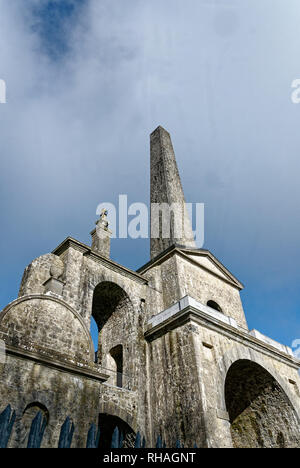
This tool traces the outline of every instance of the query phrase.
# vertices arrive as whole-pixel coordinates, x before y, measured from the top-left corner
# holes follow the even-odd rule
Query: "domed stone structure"
[[[71,359],[75,361],[85,361],[89,362],[93,359],[94,355],[92,342],[90,334],[81,316],[73,309],[61,300],[57,298],[44,295],[29,295],[16,300],[4,309],[0,317],[0,330],[7,336],[6,343],[43,351],[48,352],[51,357],[54,353],[61,358]]]

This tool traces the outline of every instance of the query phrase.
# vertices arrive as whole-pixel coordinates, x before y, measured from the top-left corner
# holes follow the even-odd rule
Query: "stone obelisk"
[[[151,236],[150,247],[151,259],[154,258],[172,245],[176,245],[184,247],[196,248],[191,224],[188,213],[186,208],[184,195],[170,135],[165,129],[159,126],[150,136],[151,170],[150,191],[151,213]]]

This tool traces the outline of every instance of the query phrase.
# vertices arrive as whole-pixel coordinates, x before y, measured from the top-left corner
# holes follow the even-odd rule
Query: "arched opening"
[[[116,374],[115,385],[119,387],[122,387],[123,383],[123,349],[122,345],[117,345],[110,350],[110,355],[112,359],[112,367]]]
[[[104,449],[110,449],[111,445],[112,437],[114,431],[117,426],[120,433],[120,437],[123,442],[121,447],[128,448],[133,448],[135,440],[135,433],[131,427],[123,420],[117,416],[111,415],[102,412],[99,416],[99,421],[100,435],[99,448]]]
[[[295,412],[288,398],[276,380],[261,366],[249,360],[237,360],[230,368],[227,374],[225,385],[225,397],[226,405],[230,420],[233,445],[236,448],[277,448],[284,447],[288,448],[299,447],[300,443],[300,430],[299,421]]]
[[[91,316],[90,329],[90,333],[92,338],[94,350],[94,362],[97,363],[98,361],[98,340],[99,332],[97,324],[93,316]]]
[[[94,335],[98,333],[98,341],[97,362],[101,365],[103,369],[110,377],[106,383],[120,387],[124,387],[124,373],[127,374],[126,370],[130,364],[128,361],[128,356],[132,347],[132,337],[134,332],[133,325],[133,308],[130,300],[127,294],[121,287],[114,283],[110,282],[101,282],[95,287],[93,298],[92,312]],[[129,383],[129,376],[126,377]]]
[[[214,302],[216,301],[210,300],[207,302],[207,306],[216,310],[220,312],[222,312],[222,310],[218,303]]]
[[[48,426],[49,418],[49,413],[46,407],[42,404],[38,402],[32,402],[26,406],[25,410],[24,410],[21,422],[20,435],[21,446],[26,447],[31,426],[33,420],[39,411],[42,415],[46,422]]]
[[[114,283],[110,282],[100,282],[95,288],[93,296],[92,311],[92,316],[98,329],[99,333],[100,333],[109,318],[119,310],[128,308],[130,304],[130,301],[127,294],[121,287]],[[98,351],[102,347],[98,340]]]

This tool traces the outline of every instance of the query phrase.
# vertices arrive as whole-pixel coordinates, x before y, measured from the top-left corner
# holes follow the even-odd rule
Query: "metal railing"
[[[109,377],[105,384],[108,385],[122,389],[128,390],[131,391],[133,390],[133,378],[130,376],[121,372],[119,372],[113,369],[107,368],[103,366],[100,364],[98,364],[100,369],[106,374],[110,376]]]

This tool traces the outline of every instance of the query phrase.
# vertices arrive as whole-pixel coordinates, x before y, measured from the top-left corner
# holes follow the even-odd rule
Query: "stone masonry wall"
[[[49,421],[41,447],[57,447],[61,427],[66,417],[70,416],[75,425],[75,430],[72,447],[85,447],[87,431],[92,422],[97,423],[99,400],[99,382],[50,368],[29,360],[7,356],[6,364],[0,364],[0,372],[1,412],[9,404],[17,411],[17,417],[10,443],[10,447],[25,447],[28,439],[28,431],[24,430],[23,413],[28,405],[37,402],[46,407],[49,413]]]
[[[148,350],[151,411],[153,416],[152,423],[152,434],[162,433],[168,444],[173,444],[177,437],[188,447],[192,447],[195,441],[199,447],[207,447],[218,448],[233,447],[233,443],[228,403],[225,397],[225,380],[231,365],[236,362],[244,362],[255,363],[272,375],[277,389],[272,395],[268,392],[255,400],[255,405],[249,408],[236,423],[240,428],[250,421],[254,411],[263,422],[262,434],[269,434],[269,439],[264,435],[263,442],[257,441],[249,428],[249,446],[267,446],[284,444],[291,447],[298,443],[300,435],[300,409],[299,386],[300,381],[296,368],[291,366],[280,357],[269,351],[262,352],[222,330],[212,326],[212,328],[200,325],[192,320],[150,341]],[[245,376],[240,375],[241,392],[231,392],[240,402],[243,396],[247,399],[247,390],[245,386]],[[282,428],[286,425],[284,443],[280,433],[284,434],[283,428],[276,434],[273,429],[276,421]],[[249,372],[249,388],[257,386]],[[234,439],[234,445],[241,445],[242,441],[237,442],[238,434]]]
[[[185,259],[178,258],[177,262],[178,266],[178,273],[180,280],[180,284],[182,297],[189,295],[206,306],[208,300],[212,300],[219,304],[224,314],[235,319],[240,326],[246,329],[248,329],[242,304],[241,302],[239,290],[235,287]]]
[[[260,366],[251,361],[241,360],[232,365],[227,374],[225,385],[225,396],[231,424],[231,431],[234,447],[239,448],[299,448],[300,444],[300,439],[299,422],[290,402],[279,385],[271,375]]]
[[[30,349],[32,346],[47,350],[76,361],[90,361],[93,357],[92,344],[88,329],[86,329],[77,316],[63,303],[49,296],[28,296],[19,300],[9,306],[0,316],[0,331],[6,335],[6,342],[15,346],[21,345]]]
[[[213,447],[232,447],[232,442],[230,432],[230,427],[229,416],[225,414],[227,410],[225,398],[225,381],[228,371],[233,363],[242,360],[248,360],[258,364],[272,374],[291,402],[296,412],[300,415],[300,400],[299,396],[300,380],[296,369],[290,366],[281,359],[276,359],[274,355],[268,355],[268,352],[263,353],[251,348],[245,343],[231,338],[225,333],[215,331],[194,323],[193,333],[197,366],[199,370],[199,378],[202,384],[204,408],[207,434],[208,446]],[[300,433],[300,426],[298,426],[298,433]],[[276,410],[279,411],[281,403]]]
[[[152,431],[154,438],[160,433],[168,446],[174,446],[177,438],[188,447],[193,447],[194,443],[199,447],[206,447],[206,439],[201,392],[202,382],[199,381],[196,365],[193,339],[190,325],[188,324],[178,329],[174,330],[159,338],[149,343],[149,361],[151,385],[149,390],[150,395],[152,418]]]
[[[57,270],[58,268],[59,273],[63,273],[64,266],[63,262],[55,255],[50,253],[41,256],[36,259],[29,265],[26,268],[23,275],[19,291],[19,297],[32,294],[43,294],[45,290],[44,283],[50,278],[51,274],[51,270],[54,266]]]
[[[156,309],[157,313],[171,306],[185,296],[188,295],[205,305],[210,299],[219,304],[224,314],[235,319],[242,328],[248,329],[238,288],[232,285],[206,270],[184,258],[177,254],[167,257],[163,263],[150,268],[145,274],[146,278],[151,278],[151,285],[160,293],[157,299],[157,303],[160,309]]]

